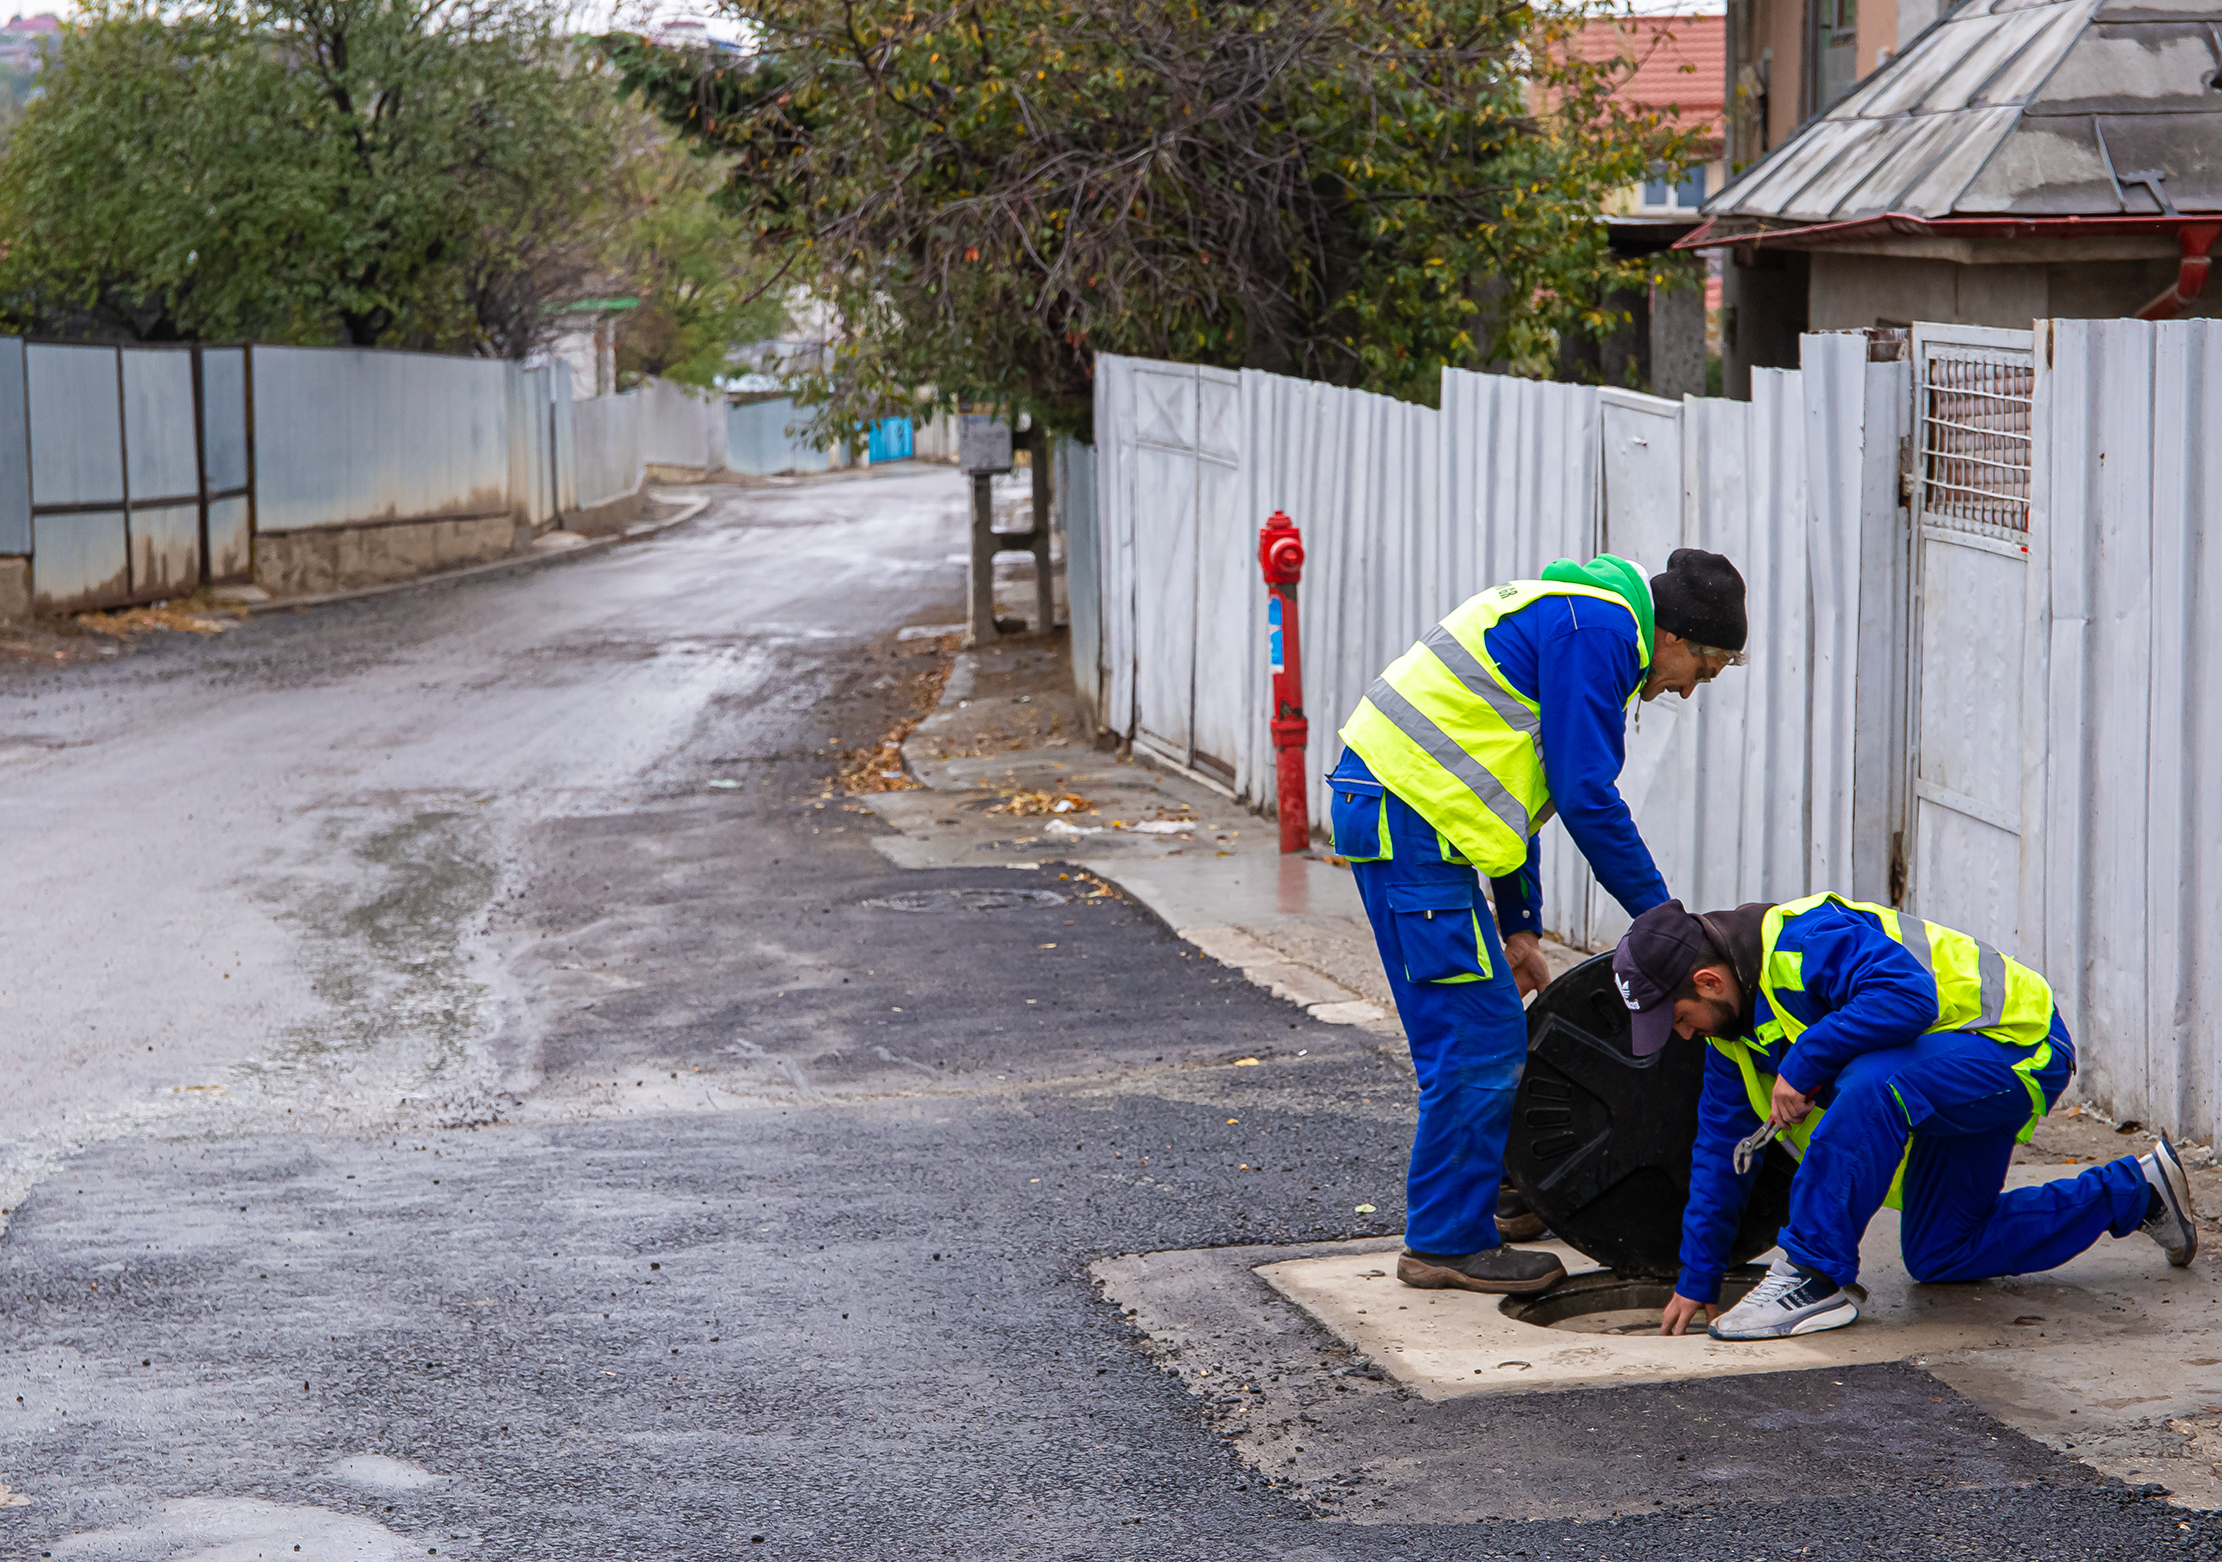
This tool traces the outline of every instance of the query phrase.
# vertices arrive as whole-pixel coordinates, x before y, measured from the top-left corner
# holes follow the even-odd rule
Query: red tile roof
[[[1629,68],[1619,94],[1632,104],[1673,113],[1673,122],[1681,129],[1720,128],[1725,115],[1725,17],[1720,15],[1633,17],[1589,22],[1572,42],[1577,57],[1599,62],[1621,57]]]

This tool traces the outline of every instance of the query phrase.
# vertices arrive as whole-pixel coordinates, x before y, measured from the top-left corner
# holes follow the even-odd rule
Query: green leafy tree
[[[751,233],[719,197],[724,175],[715,166],[659,135],[648,135],[627,162],[623,191],[627,212],[613,264],[640,297],[640,306],[625,316],[618,354],[620,377],[628,381],[651,375],[707,388],[728,372],[731,348],[777,336],[789,323],[778,296],[762,285],[770,268],[755,259]]]
[[[1614,68],[1580,59],[1568,43],[1582,16],[1504,0],[1279,0],[1199,6],[1180,0],[726,0],[754,47],[746,58],[707,59],[619,33],[602,40],[624,81],[698,148],[728,160],[730,202],[762,252],[830,309],[841,327],[836,359],[808,384],[826,435],[904,406],[912,386],[1012,402],[1063,428],[1086,423],[1094,353],[1110,351],[1264,368],[1432,402],[1441,365],[1544,364],[1561,331],[1607,332],[1620,318],[1598,302],[1641,270],[1610,257],[1596,216],[1606,196],[1682,150],[1672,132],[1613,98]]]
[[[18,329],[145,338],[227,338],[417,346],[522,355],[546,332],[545,305],[603,262],[607,184],[619,119],[597,74],[570,68],[549,11],[533,0],[96,0],[62,42],[0,163],[0,303]]]

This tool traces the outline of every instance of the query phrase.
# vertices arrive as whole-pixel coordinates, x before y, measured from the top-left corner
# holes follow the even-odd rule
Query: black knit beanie
[[[1666,571],[1651,578],[1655,625],[1685,640],[1726,651],[1744,651],[1748,632],[1744,580],[1733,564],[1722,555],[1684,547],[1671,554]]]

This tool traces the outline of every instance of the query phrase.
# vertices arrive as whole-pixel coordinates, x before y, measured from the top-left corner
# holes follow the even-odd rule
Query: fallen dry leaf
[[[246,616],[244,610],[226,607],[164,603],[157,605],[75,615],[75,622],[89,631],[117,638],[155,631],[183,632],[206,636],[227,632]]]
[[[919,789],[923,784],[905,770],[900,748],[928,713],[937,705],[954,663],[940,658],[930,667],[909,679],[919,707],[917,714],[898,720],[875,747],[852,750],[840,763],[835,783],[851,795]]]
[[[1009,795],[985,811],[991,813],[1031,816],[1062,815],[1093,812],[1096,806],[1091,800],[1070,792],[1034,791],[1020,790]]]

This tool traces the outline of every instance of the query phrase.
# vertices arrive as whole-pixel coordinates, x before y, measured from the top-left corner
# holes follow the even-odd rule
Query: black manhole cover
[[[910,891],[866,899],[862,904],[870,907],[907,912],[946,912],[1003,910],[1031,906],[1045,907],[1067,904],[1067,897],[1054,891],[1030,889],[948,888]]]
[[[1671,1277],[1678,1273],[1682,1210],[1687,1199],[1706,1044],[1677,1038],[1650,1058],[1637,1059],[1629,1049],[1629,1015],[1612,980],[1610,954],[1589,959],[1552,983],[1529,1011],[1529,1058],[1515,1102],[1506,1155],[1506,1173],[1555,1234],[1579,1251],[1623,1276]],[[1779,1145],[1771,1147],[1747,1205],[1730,1262],[1744,1263],[1773,1246],[1786,1213],[1795,1160]]]
[[[1538,1295],[1505,1297],[1499,1311],[1516,1321],[1570,1332],[1611,1335],[1655,1335],[1661,1329],[1663,1310],[1675,1294],[1672,1281],[1594,1272],[1572,1276]],[[1739,1265],[1724,1276],[1719,1302],[1723,1309],[1741,1301],[1767,1272],[1757,1265]],[[1693,1326],[1702,1332],[1702,1319]]]

